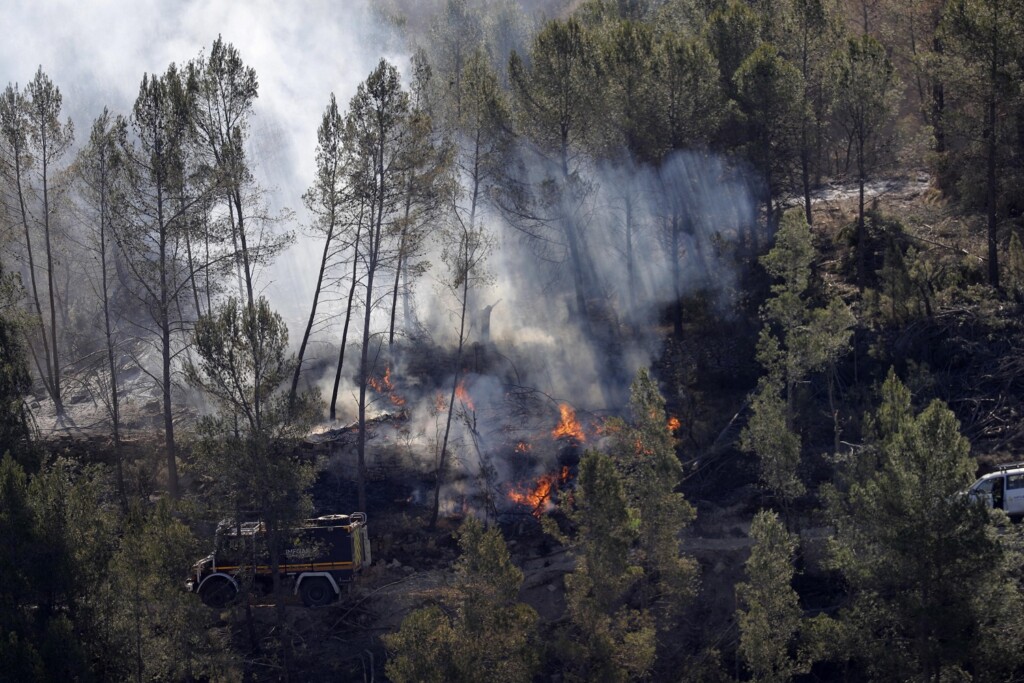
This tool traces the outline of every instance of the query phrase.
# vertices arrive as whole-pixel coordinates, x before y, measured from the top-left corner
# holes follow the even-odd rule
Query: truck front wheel
[[[325,578],[319,577],[313,577],[302,580],[300,591],[303,603],[307,607],[315,607],[324,606],[332,602],[335,597],[335,593],[331,585]]]
[[[199,592],[201,600],[208,606],[214,608],[222,608],[229,604],[237,595],[237,588],[231,581],[226,578],[220,577],[213,577],[204,583]]]

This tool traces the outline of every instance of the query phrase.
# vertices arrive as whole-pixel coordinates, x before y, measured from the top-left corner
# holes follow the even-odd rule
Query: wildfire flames
[[[559,423],[552,432],[552,437],[557,440],[563,438],[571,438],[579,442],[585,442],[585,435],[582,428],[576,418],[575,410],[569,404],[563,403],[559,407],[561,418]]]
[[[539,518],[553,507],[552,496],[557,487],[566,485],[571,477],[571,469],[567,466],[563,466],[558,474],[545,474],[532,483],[518,486],[509,491],[508,498],[514,503],[530,508],[532,516]]]
[[[529,453],[532,449],[531,445],[525,441],[518,441],[515,446],[515,452],[522,454]]]
[[[511,501],[531,508],[531,514],[538,518],[544,513],[550,504],[550,498],[556,479],[555,475],[545,474],[538,479],[536,483],[529,488],[525,487],[511,490],[508,495]]]
[[[455,391],[456,396],[462,403],[467,410],[474,410],[475,408],[473,401],[466,388],[464,380],[460,380]]]
[[[676,417],[673,416],[668,419],[667,426],[669,432],[674,433],[681,427],[681,421]]]
[[[406,400],[397,394],[395,386],[391,378],[390,367],[386,367],[383,377],[379,379],[374,377],[368,378],[368,384],[377,392],[381,394],[387,395],[391,403],[397,407],[404,407]]]

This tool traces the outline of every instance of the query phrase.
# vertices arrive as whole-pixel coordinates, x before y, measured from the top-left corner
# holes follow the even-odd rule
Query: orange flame
[[[681,421],[676,416],[670,416],[667,423],[667,428],[671,433],[675,433],[681,426]]]
[[[475,410],[474,404],[465,386],[465,381],[461,379],[456,388],[456,396],[468,410]]]
[[[568,404],[562,403],[559,407],[561,418],[559,423],[552,432],[553,439],[572,438],[579,442],[585,441],[585,435],[579,423],[576,419],[575,410]]]
[[[567,484],[571,476],[570,472],[570,468],[567,466],[563,466],[560,475],[559,480],[562,485]]]
[[[383,377],[379,379],[372,377],[368,378],[367,383],[377,392],[381,394],[386,394],[393,405],[397,407],[402,407],[407,403],[405,399],[396,393],[395,386],[391,378],[390,367],[386,367]]]
[[[531,513],[538,519],[551,504],[550,499],[556,479],[554,475],[546,474],[541,476],[530,489],[522,488],[510,490],[508,496],[512,502],[532,508]]]
[[[515,453],[529,453],[532,449],[532,445],[525,441],[518,441],[515,446]]]

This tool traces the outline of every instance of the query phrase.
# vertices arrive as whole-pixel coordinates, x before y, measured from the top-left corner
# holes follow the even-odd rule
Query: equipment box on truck
[[[283,552],[279,558],[279,572],[283,581],[290,582],[294,593],[300,595],[305,606],[327,605],[338,597],[341,585],[351,582],[356,574],[371,563],[371,558],[365,513],[357,512],[347,515],[329,515],[307,520],[302,526],[288,531]],[[187,586],[188,590],[197,593],[206,605],[222,608],[237,596],[243,580],[250,579],[258,590],[270,592],[273,579],[264,523],[260,522],[237,523],[231,520],[223,520],[217,528],[214,552],[194,564]]]

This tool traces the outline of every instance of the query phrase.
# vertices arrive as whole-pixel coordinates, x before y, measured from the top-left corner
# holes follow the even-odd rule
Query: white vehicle
[[[984,475],[968,488],[968,495],[973,499],[983,500],[989,508],[1003,509],[1011,517],[1024,517],[1024,463],[1001,465],[997,471]]]

